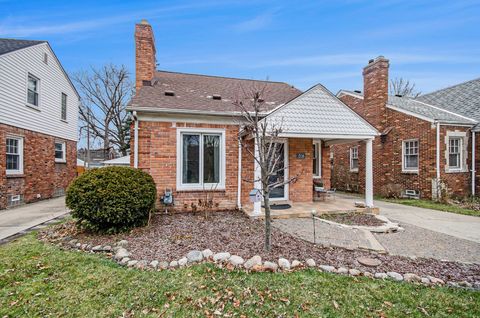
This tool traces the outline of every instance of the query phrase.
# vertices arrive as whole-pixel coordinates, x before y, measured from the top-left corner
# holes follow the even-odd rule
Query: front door
[[[284,182],[288,176],[286,175],[288,166],[287,161],[288,160],[287,153],[288,152],[287,147],[287,141],[282,141],[280,142],[276,142],[277,146],[276,150],[277,154],[281,160],[278,161],[275,170],[275,174],[270,177],[270,184],[274,184],[280,182]],[[288,200],[288,185],[284,184],[271,189],[269,194],[269,198],[273,201],[278,200]]]

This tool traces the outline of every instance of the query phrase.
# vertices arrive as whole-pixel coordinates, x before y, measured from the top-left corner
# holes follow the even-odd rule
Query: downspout
[[[440,122],[436,120],[436,194],[437,200],[440,200],[440,157],[441,153],[440,148]]]
[[[138,123],[137,112],[135,111],[133,111],[134,125],[134,168],[138,168]]]
[[[241,186],[242,166],[242,150],[241,137],[241,133],[242,129],[240,124],[239,126],[238,146],[238,176],[237,195],[237,205],[238,209],[241,209]]]
[[[475,176],[476,172],[475,155],[475,131],[472,130],[472,155],[471,172],[472,188],[471,190],[472,196],[475,196]]]

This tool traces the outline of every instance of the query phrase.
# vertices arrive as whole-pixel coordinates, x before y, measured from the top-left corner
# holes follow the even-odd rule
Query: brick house
[[[135,26],[136,62],[136,93],[128,107],[134,118],[131,128],[131,166],[145,170],[153,176],[160,196],[167,189],[172,189],[176,209],[185,210],[202,198],[205,190],[211,190],[220,209],[241,208],[249,202],[249,191],[260,186],[252,182],[259,173],[259,168],[251,154],[255,152],[255,141],[245,138],[243,143],[239,142],[243,126],[241,113],[233,101],[246,98],[244,91],[263,90],[262,104],[265,110],[262,116],[272,122],[282,122],[283,134],[273,142],[279,143],[278,151],[283,153],[285,173],[276,177],[285,179],[289,175],[300,175],[296,182],[275,189],[271,194],[271,201],[308,202],[313,201],[313,179],[322,178],[325,187],[330,188],[330,145],[347,140],[364,142],[370,150],[374,138],[378,133],[375,129],[321,85],[316,85],[303,93],[292,86],[283,82],[263,81],[162,71],[156,70],[155,43],[152,28],[145,20]],[[372,189],[371,165],[366,165],[366,189]],[[373,206],[373,195],[367,193],[366,205]],[[254,213],[260,212],[260,203],[254,203]]]
[[[387,196],[391,194],[432,199],[446,193],[464,197],[478,192],[478,179],[474,172],[479,170],[479,137],[475,132],[479,130],[480,112],[480,79],[468,82],[415,98],[389,95],[388,90],[389,61],[381,56],[373,60],[363,69],[364,92],[341,90],[337,95],[342,101],[376,128],[381,134],[380,138],[375,139],[373,147],[374,193]],[[365,178],[363,170],[365,150],[363,145],[354,143],[332,146],[333,160],[333,183],[335,187],[349,191],[364,192],[363,182]],[[472,152],[476,159],[472,160]]]
[[[66,188],[76,175],[77,123],[79,96],[47,41],[0,39],[0,209],[63,195]]]

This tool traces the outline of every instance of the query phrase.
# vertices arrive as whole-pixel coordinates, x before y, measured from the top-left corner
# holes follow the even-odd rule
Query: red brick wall
[[[176,158],[177,128],[189,127],[206,128],[218,128],[225,129],[226,147],[226,173],[225,190],[210,191],[214,201],[219,204],[218,209],[226,209],[235,208],[237,203],[238,173],[238,126],[232,125],[203,124],[181,123],[177,122],[174,127],[172,122],[151,122],[139,121],[139,168],[151,174],[156,184],[159,197],[163,195],[165,188],[172,188],[174,191],[175,209],[181,211],[185,210],[190,211],[192,203],[198,206],[198,200],[205,197],[204,191],[176,191]]]
[[[293,138],[288,140],[289,156],[289,178],[298,176],[297,181],[289,185],[289,199],[294,202],[308,202],[312,201],[313,195],[313,139],[308,139]],[[304,153],[306,157],[303,159],[297,158],[297,154]]]
[[[24,197],[24,202],[29,203],[43,199],[52,198],[60,189],[65,190],[76,175],[76,142],[62,139],[39,133],[6,125],[0,124],[0,209],[6,208],[8,195],[22,194]],[[23,175],[17,176],[6,176],[5,172],[6,166],[6,137],[9,135],[20,136],[24,138],[24,171]],[[54,154],[54,145],[55,141],[65,141],[66,145],[66,163],[55,163]]]
[[[252,156],[254,152],[254,138],[244,142],[242,149],[242,174],[241,197],[241,201],[242,205],[250,204],[249,197],[249,192],[255,187],[253,182],[254,178],[254,160]]]
[[[374,194],[386,195],[391,186],[403,189],[413,189],[421,191],[421,196],[425,198],[432,198],[432,178],[436,177],[435,169],[436,159],[436,127],[428,122],[387,108],[385,126],[391,129],[383,143],[380,137],[375,138],[373,145]],[[349,148],[355,144],[336,145],[332,148],[334,152],[334,187],[345,190],[348,184],[358,186],[360,192],[364,193],[365,173],[365,144],[359,143],[359,173],[353,173],[349,171]],[[445,154],[446,147],[445,142],[445,135],[447,131],[469,131],[464,127],[441,126],[441,180],[446,183],[450,194],[464,196],[469,193],[469,182],[470,178],[468,172],[452,173],[445,173],[445,167],[446,163]],[[419,139],[419,174],[402,173],[402,141],[408,139]],[[365,111],[362,100],[351,96],[342,96],[341,100],[348,105],[361,116]],[[467,147],[471,148],[470,137]],[[468,164],[471,159],[466,159]]]

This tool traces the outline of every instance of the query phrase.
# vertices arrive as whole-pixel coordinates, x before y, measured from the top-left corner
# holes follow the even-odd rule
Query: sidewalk
[[[58,197],[60,198],[51,199],[24,205],[20,207],[4,210],[0,210],[0,242],[7,238],[30,228],[68,213],[68,210],[65,205],[65,197]]]

